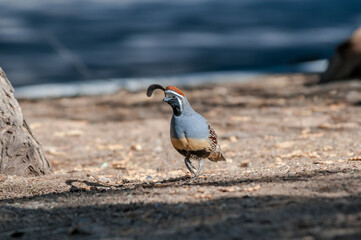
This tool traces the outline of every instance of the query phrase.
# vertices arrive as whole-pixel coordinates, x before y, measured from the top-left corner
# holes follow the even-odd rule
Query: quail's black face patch
[[[165,97],[163,101],[167,102],[172,108],[175,116],[179,116],[182,114],[183,108],[183,103],[182,105],[183,100],[183,96],[175,92],[171,91],[167,90],[169,91],[165,91]]]

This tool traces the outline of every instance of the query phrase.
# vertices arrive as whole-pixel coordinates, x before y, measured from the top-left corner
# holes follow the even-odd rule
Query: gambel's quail
[[[206,119],[193,110],[184,94],[178,88],[171,86],[165,88],[157,84],[151,84],[147,90],[147,96],[150,97],[155,89],[162,89],[165,93],[165,97],[163,101],[169,104],[173,110],[173,115],[171,120],[170,135],[172,144],[177,151],[185,157],[185,163],[189,171],[194,174],[195,179],[198,177],[202,168],[205,158],[215,162],[225,160],[217,140],[217,135]],[[198,170],[192,165],[191,160],[193,159],[199,161],[199,165]]]

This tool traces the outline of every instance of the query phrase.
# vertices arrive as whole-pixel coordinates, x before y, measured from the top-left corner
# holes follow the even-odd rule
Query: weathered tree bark
[[[23,117],[20,106],[14,96],[14,90],[2,69],[0,67],[0,173],[3,174],[25,176],[37,176],[46,174],[51,172],[51,167],[44,155],[40,144],[35,138]]]
[[[321,76],[321,83],[324,83],[332,81],[339,80],[361,77],[361,26],[353,34],[350,38],[338,46],[336,49],[335,55],[330,59],[327,69]]]

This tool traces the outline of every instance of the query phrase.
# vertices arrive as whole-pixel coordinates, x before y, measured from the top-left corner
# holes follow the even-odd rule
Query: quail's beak
[[[163,100],[163,102],[167,102],[168,104],[169,98],[165,97]]]

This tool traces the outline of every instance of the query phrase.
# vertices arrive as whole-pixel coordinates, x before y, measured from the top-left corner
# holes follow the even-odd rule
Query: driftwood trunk
[[[14,90],[2,69],[0,67],[0,173],[3,174],[25,176],[37,176],[46,174],[51,172],[51,167],[44,155],[40,144],[35,138],[23,117],[20,106],[14,96]]]
[[[336,48],[336,53],[332,57],[329,62],[327,69],[321,76],[321,83],[324,83],[337,80],[343,80],[353,78],[357,78],[361,77],[361,26],[353,34],[350,38],[341,44]]]

